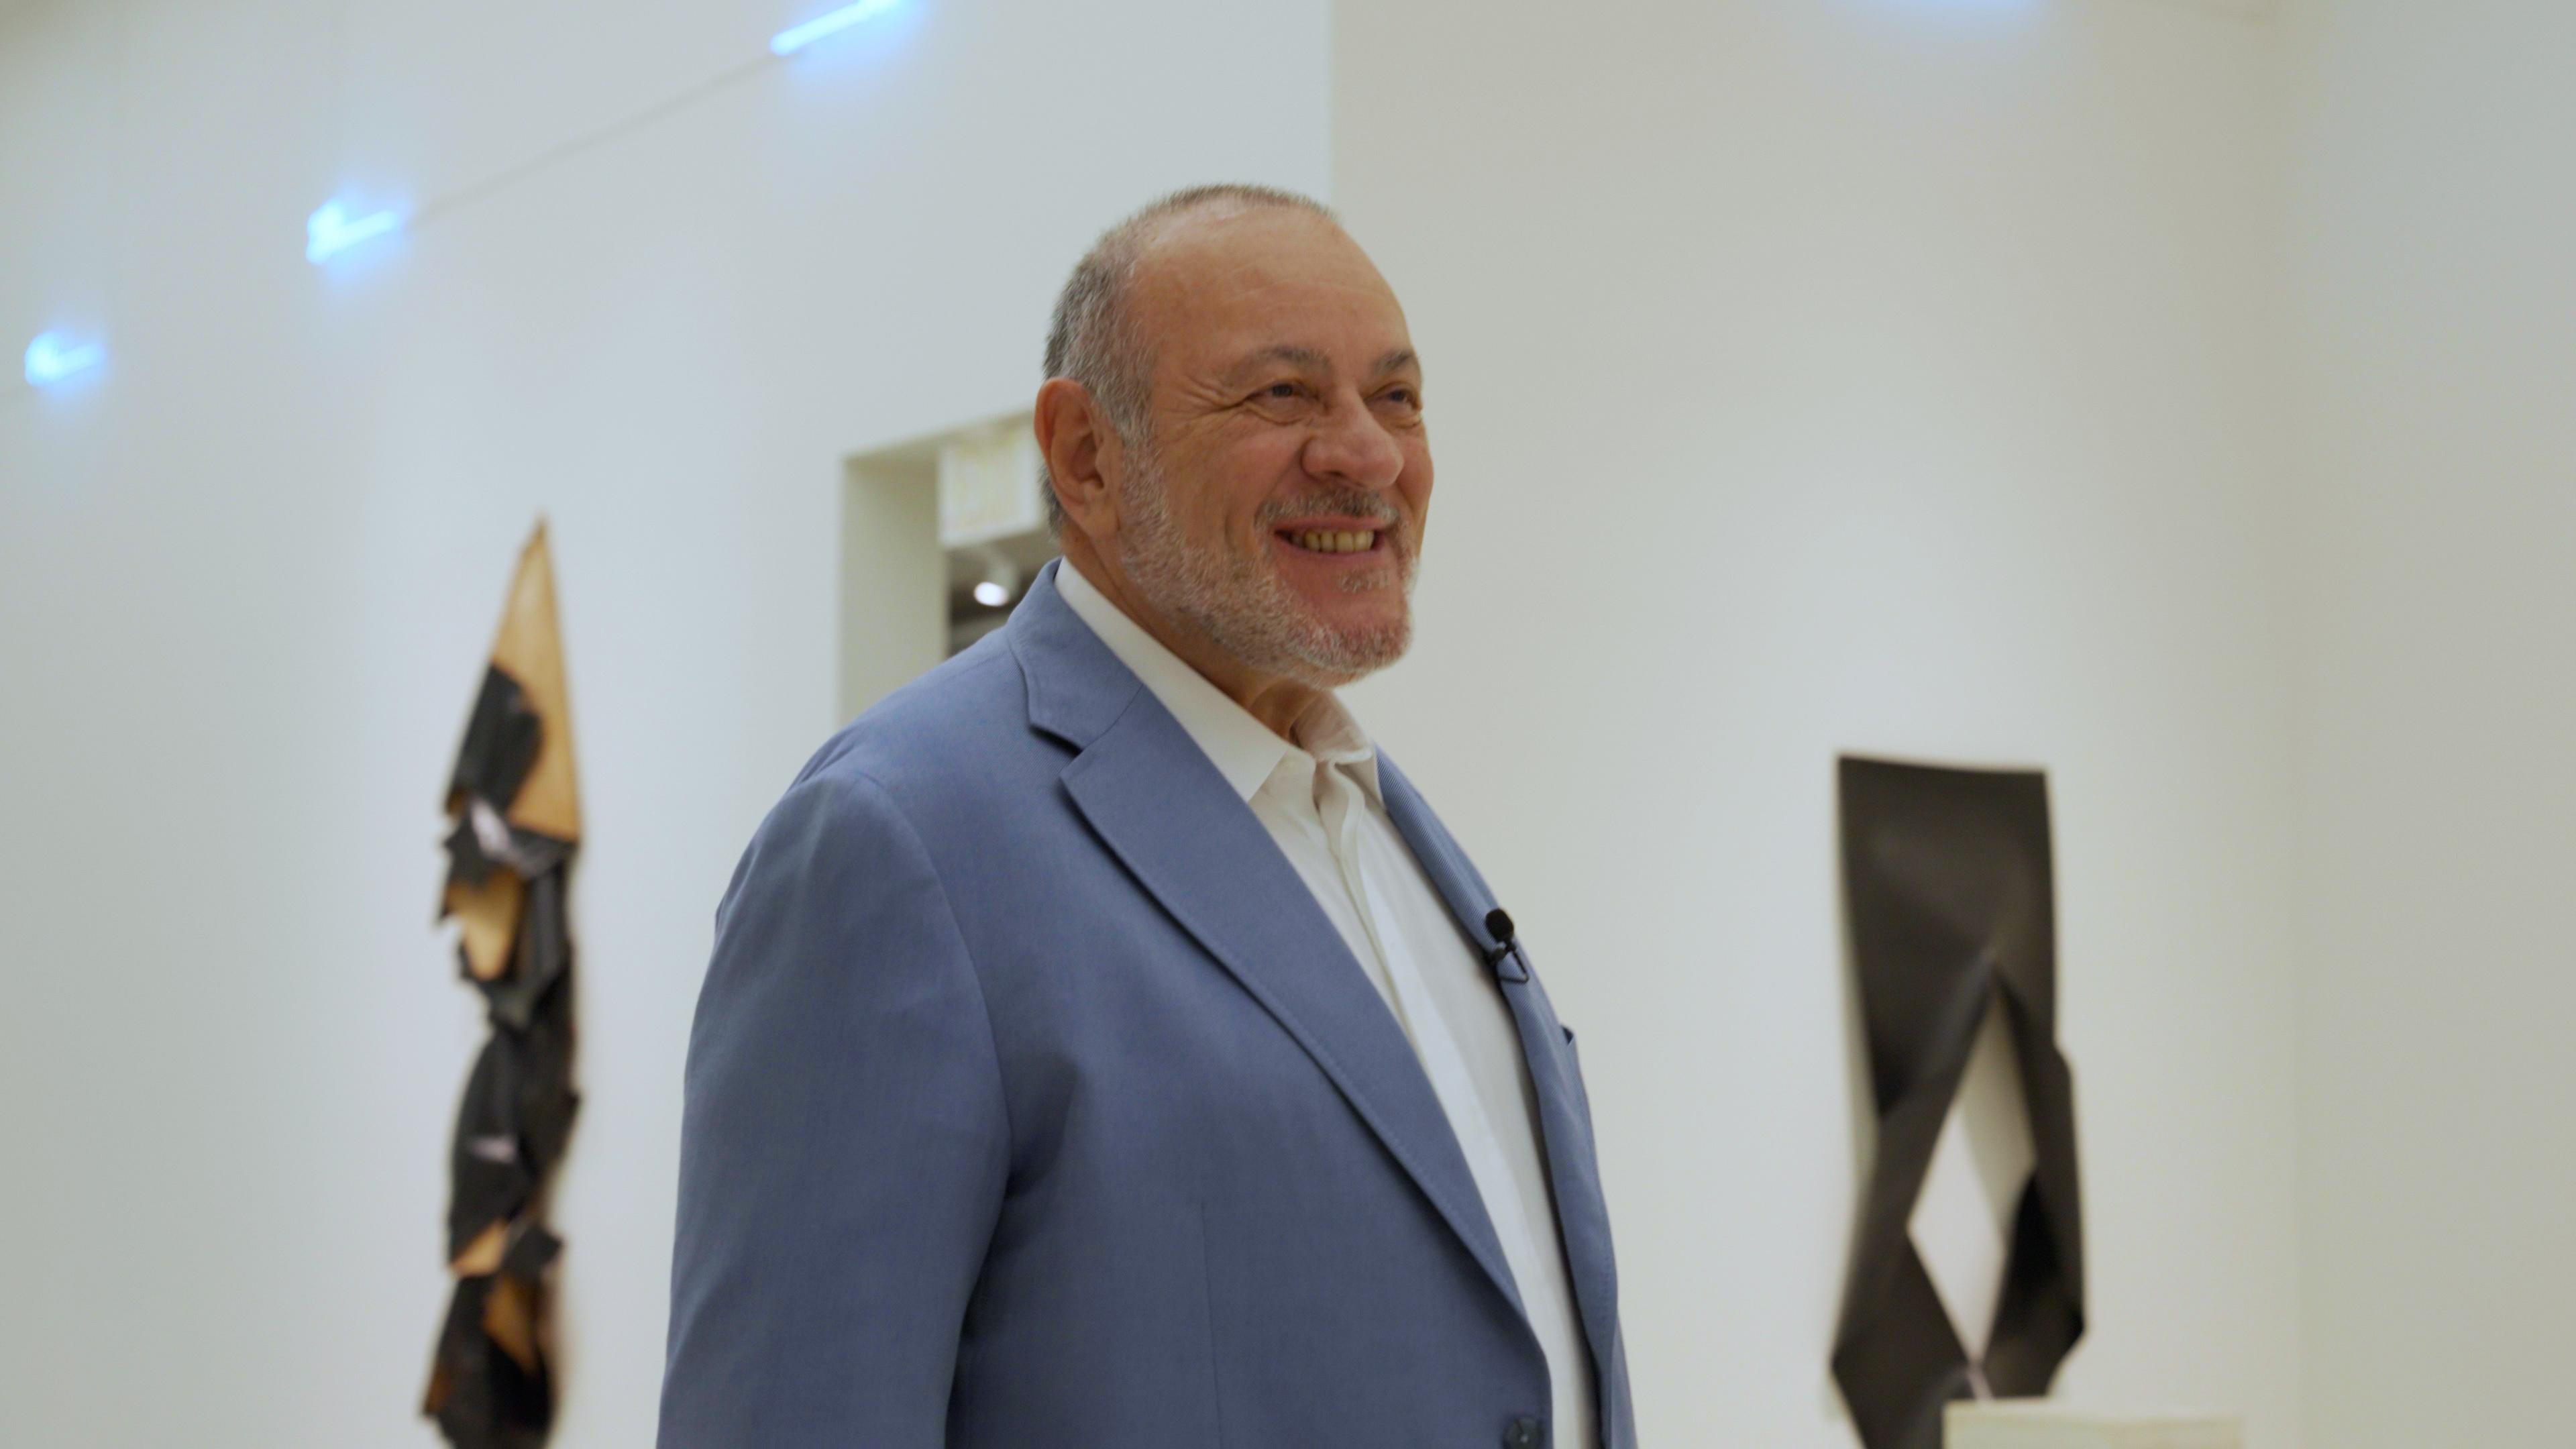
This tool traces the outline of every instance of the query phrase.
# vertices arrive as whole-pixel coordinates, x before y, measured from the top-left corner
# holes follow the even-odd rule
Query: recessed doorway
[[[1001,626],[1056,548],[1045,527],[1039,463],[1027,413],[986,419],[852,457],[845,464],[841,545],[839,712],[844,723],[911,679]]]

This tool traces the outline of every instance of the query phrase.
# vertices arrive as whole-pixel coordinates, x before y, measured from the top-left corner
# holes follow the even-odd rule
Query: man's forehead
[[[1409,339],[1400,305],[1362,250],[1328,218],[1300,211],[1273,209],[1225,216],[1178,218],[1148,246],[1136,272],[1135,319],[1161,363],[1204,375],[1226,376],[1284,363],[1323,372],[1366,367],[1382,375],[1410,361]]]

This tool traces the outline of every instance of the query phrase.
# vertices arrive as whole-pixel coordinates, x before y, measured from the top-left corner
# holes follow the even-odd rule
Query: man
[[[1574,1047],[1483,881],[1404,777],[1373,748],[1331,692],[1401,655],[1432,478],[1418,364],[1392,291],[1323,207],[1280,191],[1225,186],[1171,196],[1107,233],[1074,273],[1059,304],[1034,414],[1062,550],[1002,630],[882,703],[825,745],[758,832],[725,899],[690,1050],[662,1449],[1288,1449],[1634,1449],[1612,1253]]]

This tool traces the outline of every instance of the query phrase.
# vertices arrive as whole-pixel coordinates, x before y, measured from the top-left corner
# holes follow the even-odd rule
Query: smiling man
[[[757,833],[725,898],[690,1048],[662,1449],[1289,1449],[1634,1448],[1611,1244],[1574,1040],[1465,853],[1332,693],[1403,654],[1432,481],[1421,372],[1399,304],[1366,256],[1317,202],[1257,187],[1211,187],[1166,197],[1108,232],[1078,266],[1059,301],[1034,414],[1061,549],[1005,628],[865,714],[816,755]]]

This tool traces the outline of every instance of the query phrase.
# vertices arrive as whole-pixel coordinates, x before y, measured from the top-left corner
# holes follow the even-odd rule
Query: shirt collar
[[[1056,587],[1065,604],[1157,698],[1220,772],[1236,795],[1248,803],[1291,754],[1341,766],[1376,800],[1379,790],[1375,752],[1362,728],[1333,694],[1326,692],[1293,726],[1296,744],[1281,738],[1139,625],[1073,566],[1066,562],[1056,568]]]

